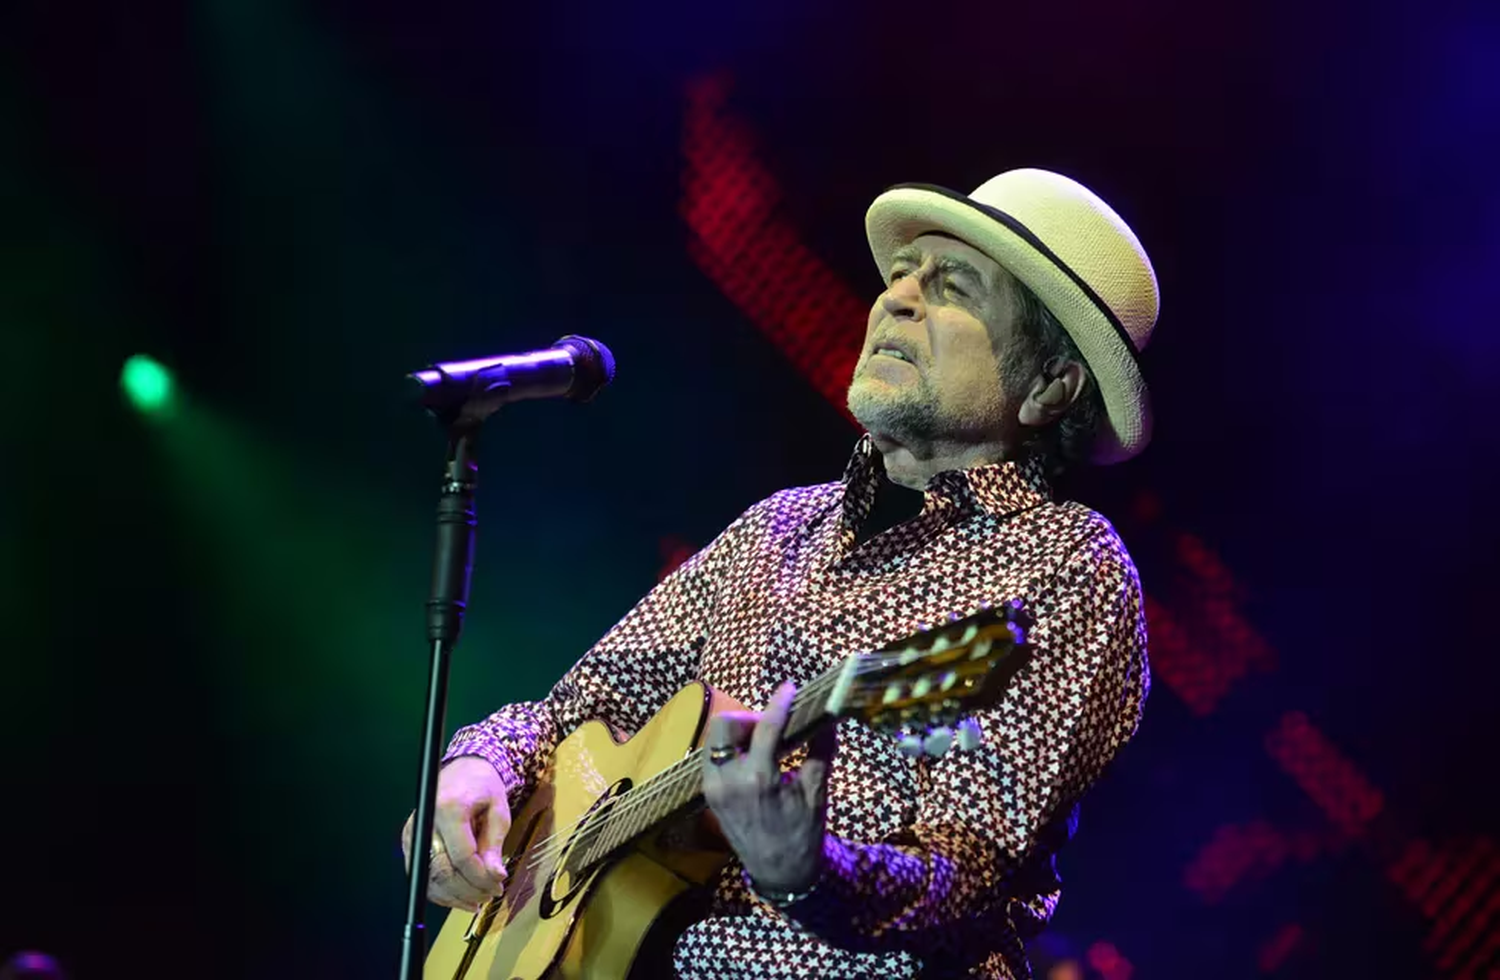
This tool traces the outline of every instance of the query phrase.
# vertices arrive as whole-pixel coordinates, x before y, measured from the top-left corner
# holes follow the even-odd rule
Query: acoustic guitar
[[[478,913],[450,912],[424,963],[426,980],[626,980],[673,901],[712,882],[731,855],[710,827],[685,845],[674,828],[704,824],[711,816],[701,798],[702,739],[708,717],[721,711],[745,709],[698,681],[679,691],[642,729],[625,739],[599,720],[586,722],[560,742],[527,801],[516,813],[502,850],[508,874],[504,895],[481,906]],[[804,742],[820,727],[851,716],[898,739],[901,752],[939,756],[955,745],[962,751],[978,745],[978,728],[963,711],[995,702],[1028,656],[1022,607],[1014,602],[942,624],[876,651],[852,655],[796,692],[781,748],[783,755]]]

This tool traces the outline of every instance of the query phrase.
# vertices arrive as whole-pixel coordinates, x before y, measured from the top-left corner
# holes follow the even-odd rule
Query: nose
[[[882,296],[882,306],[890,317],[898,319],[922,320],[925,315],[925,304],[918,274],[908,273],[891,284]]]

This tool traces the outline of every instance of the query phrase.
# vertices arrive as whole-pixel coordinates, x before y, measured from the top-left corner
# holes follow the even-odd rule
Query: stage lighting
[[[163,414],[173,406],[174,384],[171,374],[165,366],[148,356],[137,354],[126,360],[121,373],[120,382],[127,398],[136,409],[147,415]]]

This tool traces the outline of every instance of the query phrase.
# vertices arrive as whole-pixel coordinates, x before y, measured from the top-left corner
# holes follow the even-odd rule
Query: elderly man
[[[1112,525],[1082,505],[1052,500],[1047,477],[1070,464],[1122,461],[1143,449],[1150,436],[1149,402],[1136,357],[1155,327],[1158,299],[1155,274],[1136,236],[1105,202],[1069,178],[1036,169],[1001,173],[968,196],[926,184],[894,187],[872,202],[866,232],[886,288],[874,303],[847,400],[865,432],[838,483],[784,490],[757,504],[644,598],[539,701],[510,705],[454,735],[440,778],[430,893],[435,901],[470,910],[505,887],[501,849],[513,809],[529,792],[557,742],[591,717],[636,732],[680,687],[699,679],[762,713],[715,716],[707,729],[702,791],[736,859],[718,877],[708,908],[676,936],[670,959],[679,977],[1029,977],[1024,942],[1046,925],[1061,892],[1053,856],[1071,835],[1078,801],[1137,728],[1148,687],[1142,595],[1134,566]],[[979,748],[934,759],[904,755],[890,737],[847,719],[802,758],[777,759],[793,690],[853,651],[876,649],[929,623],[1014,598],[1032,615],[1033,657],[995,706],[977,712]]]

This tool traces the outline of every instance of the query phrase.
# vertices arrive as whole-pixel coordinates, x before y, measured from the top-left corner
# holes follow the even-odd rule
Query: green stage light
[[[171,374],[162,364],[147,356],[138,354],[127,359],[121,372],[120,383],[129,401],[140,411],[146,414],[160,414],[169,410],[173,402],[174,384]]]

